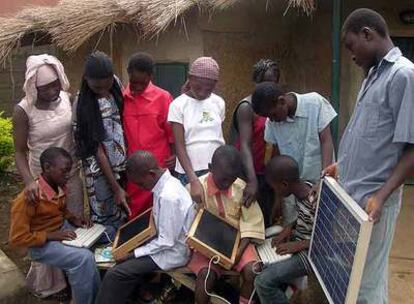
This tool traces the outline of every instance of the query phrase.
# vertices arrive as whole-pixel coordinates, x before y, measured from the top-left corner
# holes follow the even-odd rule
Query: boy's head
[[[284,90],[278,85],[273,82],[264,82],[257,85],[254,92],[252,96],[252,106],[255,113],[261,116],[268,117],[272,121],[280,122],[286,120],[288,116],[289,109]]]
[[[346,19],[342,28],[342,33],[343,39],[346,49],[350,52],[355,63],[366,71],[368,71],[376,62],[377,56],[383,42],[389,39],[389,31],[385,20],[380,14],[373,10],[365,8],[354,10]]]
[[[135,152],[128,158],[126,166],[126,172],[129,180],[137,185],[142,188],[148,190],[152,190],[158,181],[163,171],[159,167],[157,161],[151,152],[140,150]]]
[[[130,57],[128,65],[127,70],[129,77],[129,84],[131,93],[135,96],[140,94],[146,89],[152,78],[154,69],[154,61],[152,57],[148,54],[144,53],[136,53]]]
[[[278,64],[274,61],[270,59],[260,59],[254,66],[254,70],[253,72],[252,79],[254,83],[258,84],[262,82],[271,82],[278,83],[280,78],[280,70]]]
[[[299,169],[297,162],[291,157],[286,155],[280,155],[272,158],[267,165],[265,171],[265,178],[268,183],[275,191],[277,193],[283,197],[286,197],[292,194],[292,185],[296,183],[300,180]]]
[[[40,163],[42,170],[42,174],[47,181],[53,186],[57,186],[61,187],[65,185],[69,179],[70,173],[72,166],[72,160],[71,156],[65,149],[56,147],[52,147],[47,149],[43,151],[40,157]]]
[[[229,188],[234,182],[240,174],[242,169],[242,162],[240,153],[234,146],[228,145],[223,145],[216,149],[212,157],[212,161],[209,167],[211,173],[215,184],[220,190],[225,190]]]

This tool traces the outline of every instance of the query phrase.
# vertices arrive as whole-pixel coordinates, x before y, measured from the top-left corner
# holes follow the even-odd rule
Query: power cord
[[[207,295],[211,297],[213,297],[219,299],[225,303],[230,304],[232,304],[231,303],[222,297],[207,291],[207,283],[211,270],[211,266],[213,262],[216,266],[218,264],[220,260],[220,256],[216,255],[211,258],[209,262],[208,269],[204,284],[204,290]],[[263,271],[257,271],[256,272],[255,267],[261,263],[263,262],[259,260],[252,264],[252,270],[254,274],[259,274]],[[256,292],[256,288],[255,287],[249,299],[248,304],[252,304],[253,298]]]

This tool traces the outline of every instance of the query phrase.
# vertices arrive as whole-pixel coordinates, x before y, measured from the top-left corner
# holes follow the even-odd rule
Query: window
[[[154,80],[156,85],[166,90],[171,93],[171,95],[175,98],[181,95],[181,88],[185,82],[187,78],[188,64],[186,63],[160,63],[155,65],[155,74]]]

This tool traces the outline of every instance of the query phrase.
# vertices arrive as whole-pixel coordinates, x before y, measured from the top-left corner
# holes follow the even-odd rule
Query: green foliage
[[[3,112],[0,112],[0,175],[4,174],[6,170],[8,170],[14,160],[14,148],[12,132],[12,122],[11,118],[3,118]]]

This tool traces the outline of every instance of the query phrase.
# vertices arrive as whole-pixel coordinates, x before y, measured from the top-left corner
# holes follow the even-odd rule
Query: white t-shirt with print
[[[222,130],[222,123],[225,118],[225,101],[219,96],[213,93],[209,97],[203,100],[197,100],[185,94],[178,97],[171,103],[168,117],[168,121],[182,124],[184,128],[184,137],[186,149],[194,171],[204,170],[208,169],[208,165],[211,161],[213,153],[217,148],[225,143]],[[177,159],[176,166],[177,173],[186,173]]]

